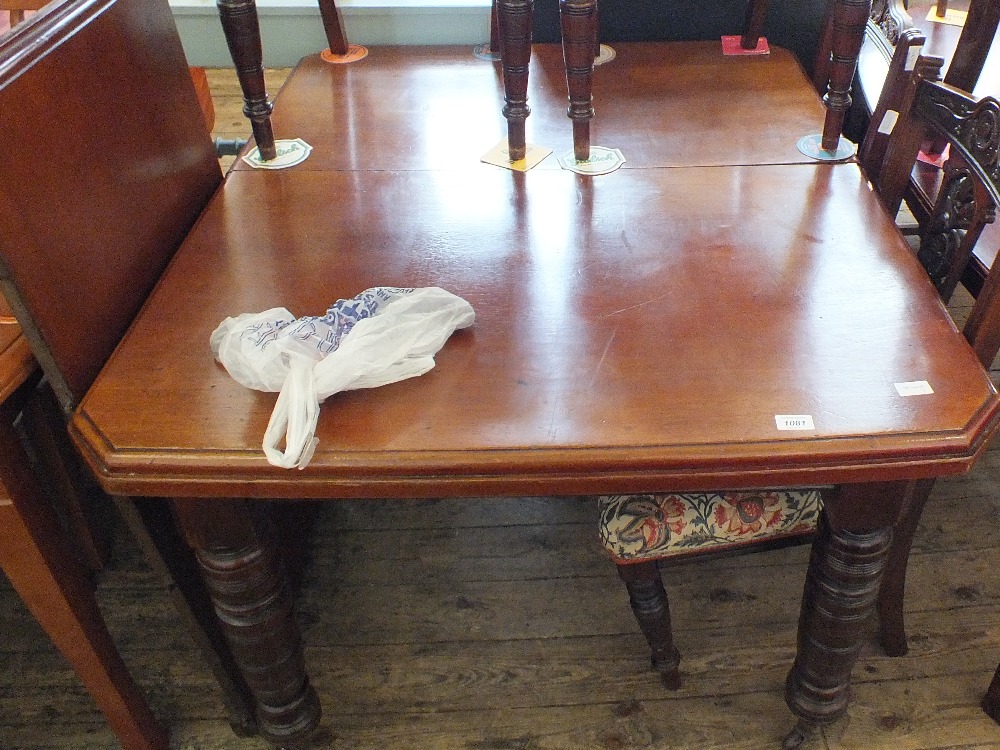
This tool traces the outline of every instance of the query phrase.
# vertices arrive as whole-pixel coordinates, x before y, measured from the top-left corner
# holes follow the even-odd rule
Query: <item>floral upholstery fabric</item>
[[[645,495],[615,495],[599,497],[601,542],[617,563],[638,562],[726,549],[743,544],[809,534],[814,530],[822,505],[821,492],[816,489],[801,490],[775,490]]]

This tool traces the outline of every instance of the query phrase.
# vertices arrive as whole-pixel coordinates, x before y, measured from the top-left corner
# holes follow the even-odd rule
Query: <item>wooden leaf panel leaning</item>
[[[166,750],[167,735],[148,706],[122,660],[105,625],[86,574],[58,520],[14,426],[36,386],[41,374],[16,321],[10,315],[4,299],[0,296],[0,567],[47,635],[66,658],[96,702],[125,750]]]
[[[0,98],[6,137],[0,145],[5,178],[0,185],[0,282],[39,363],[68,415],[90,386],[198,216],[223,179],[168,4],[162,0],[81,0],[52,5],[4,36],[0,52]],[[162,501],[142,499],[140,509],[122,503],[136,534],[147,541],[152,566],[169,574],[168,583],[223,687],[234,725],[252,727],[253,718],[237,682],[225,667],[227,647],[209,607],[192,605],[192,600],[207,601],[190,549],[170,541],[179,536],[169,515],[153,539],[139,517],[151,520]]]

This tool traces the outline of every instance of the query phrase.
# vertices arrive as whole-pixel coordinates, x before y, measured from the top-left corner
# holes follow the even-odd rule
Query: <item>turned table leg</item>
[[[318,0],[325,33],[330,51],[335,55],[346,55],[349,50],[349,46],[341,13],[334,0]]]
[[[215,609],[235,659],[257,703],[257,717],[261,732],[267,739],[284,748],[306,745],[318,725],[321,713],[318,698],[305,673],[301,637],[294,615],[290,592],[267,519],[265,506],[242,500],[183,499],[174,501],[174,510],[187,539],[194,549]]]
[[[595,115],[592,103],[592,81],[595,51],[598,47],[597,34],[597,0],[560,0],[559,4],[564,58],[569,96],[568,115],[573,124],[574,155],[576,160],[584,161],[590,158],[590,121]]]
[[[501,62],[505,93],[505,104],[502,115],[507,119],[509,158],[513,161],[524,159],[526,152],[525,122],[530,112],[527,102],[527,90],[531,50],[532,0],[497,0],[497,21],[499,30]]]
[[[832,46],[829,64],[829,84],[823,100],[827,110],[823,129],[821,146],[824,150],[833,151],[837,149],[845,118],[851,103],[850,92],[864,36],[864,32],[871,10],[871,0],[835,0],[832,11]]]
[[[244,97],[244,114],[250,119],[253,134],[262,159],[269,160],[276,158],[276,151],[270,117],[272,106],[267,97],[263,69],[263,58],[259,22],[255,0],[216,0],[221,22]]]
[[[741,37],[741,48],[748,50],[754,50],[758,46],[761,36],[763,36],[764,25],[766,18],[767,0],[750,0],[747,9],[744,27],[744,31]]]
[[[798,725],[785,740],[784,748],[796,748],[815,727],[831,723],[847,713],[851,672],[861,648],[868,623],[874,614],[883,569],[892,538],[892,526],[909,486],[905,481],[865,485],[848,485],[840,488],[824,511],[812,552],[804,590],[799,626],[797,656],[786,682],[786,703],[799,719]],[[848,518],[858,530],[846,528]]]

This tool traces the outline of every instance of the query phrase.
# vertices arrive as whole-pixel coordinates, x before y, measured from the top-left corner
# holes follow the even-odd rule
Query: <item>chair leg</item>
[[[346,55],[349,50],[349,46],[341,13],[336,5],[335,0],[319,0],[319,6],[329,49],[335,55]]]
[[[885,566],[878,599],[879,630],[878,637],[886,654],[890,656],[903,656],[908,650],[903,613],[906,573],[909,554],[922,511],[934,485],[934,479],[913,481],[908,489],[900,517],[893,531],[893,538]]]
[[[655,561],[617,566],[620,577],[624,582],[629,594],[631,606],[640,627],[652,651],[651,659],[653,668],[660,672],[664,684],[668,689],[677,690],[681,683],[678,669],[681,656],[673,643],[668,599]]]
[[[23,411],[21,424],[43,468],[39,473],[45,477],[43,486],[51,493],[53,503],[63,517],[70,540],[88,573],[95,573],[103,568],[107,561],[111,546],[109,507],[103,502],[106,498],[82,466],[66,431],[66,423],[55,396],[47,381],[43,381],[28,398]]]
[[[167,750],[168,738],[127,670],[106,627],[92,592],[90,583],[71,551],[53,510],[44,497],[10,422],[12,416],[6,405],[0,411],[0,526],[3,530],[3,542],[0,546],[0,566],[44,630],[74,669],[104,715],[125,750]]]
[[[115,497],[117,507],[153,570],[166,585],[175,606],[206,663],[218,682],[230,726],[237,736],[248,737],[258,733],[253,697],[243,678],[222,632],[193,553],[181,536],[167,501],[150,498],[131,498]]]
[[[992,718],[995,722],[1000,723],[1000,666],[998,666],[987,692],[982,701],[982,708],[985,713]]]
[[[750,0],[747,9],[743,33],[741,39],[741,45],[743,49],[751,50],[755,50],[763,33],[764,23],[766,19],[767,0]]]

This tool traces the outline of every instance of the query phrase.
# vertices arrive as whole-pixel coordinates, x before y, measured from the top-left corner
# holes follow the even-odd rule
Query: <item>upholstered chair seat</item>
[[[689,493],[609,495],[599,497],[599,535],[604,547],[617,565],[620,576],[626,585],[634,614],[651,648],[653,668],[659,671],[666,686],[674,690],[680,685],[679,668],[680,656],[673,644],[668,601],[659,570],[659,563],[664,560],[738,548],[758,548],[773,543],[811,536],[816,528],[823,504],[821,489],[777,489],[736,492],[732,491]]]
[[[816,489],[796,490],[765,490],[750,492],[725,492],[613,495],[599,497],[599,524],[600,538],[606,550],[618,565],[728,549],[749,543],[808,535],[814,531],[822,503],[821,492]]]

